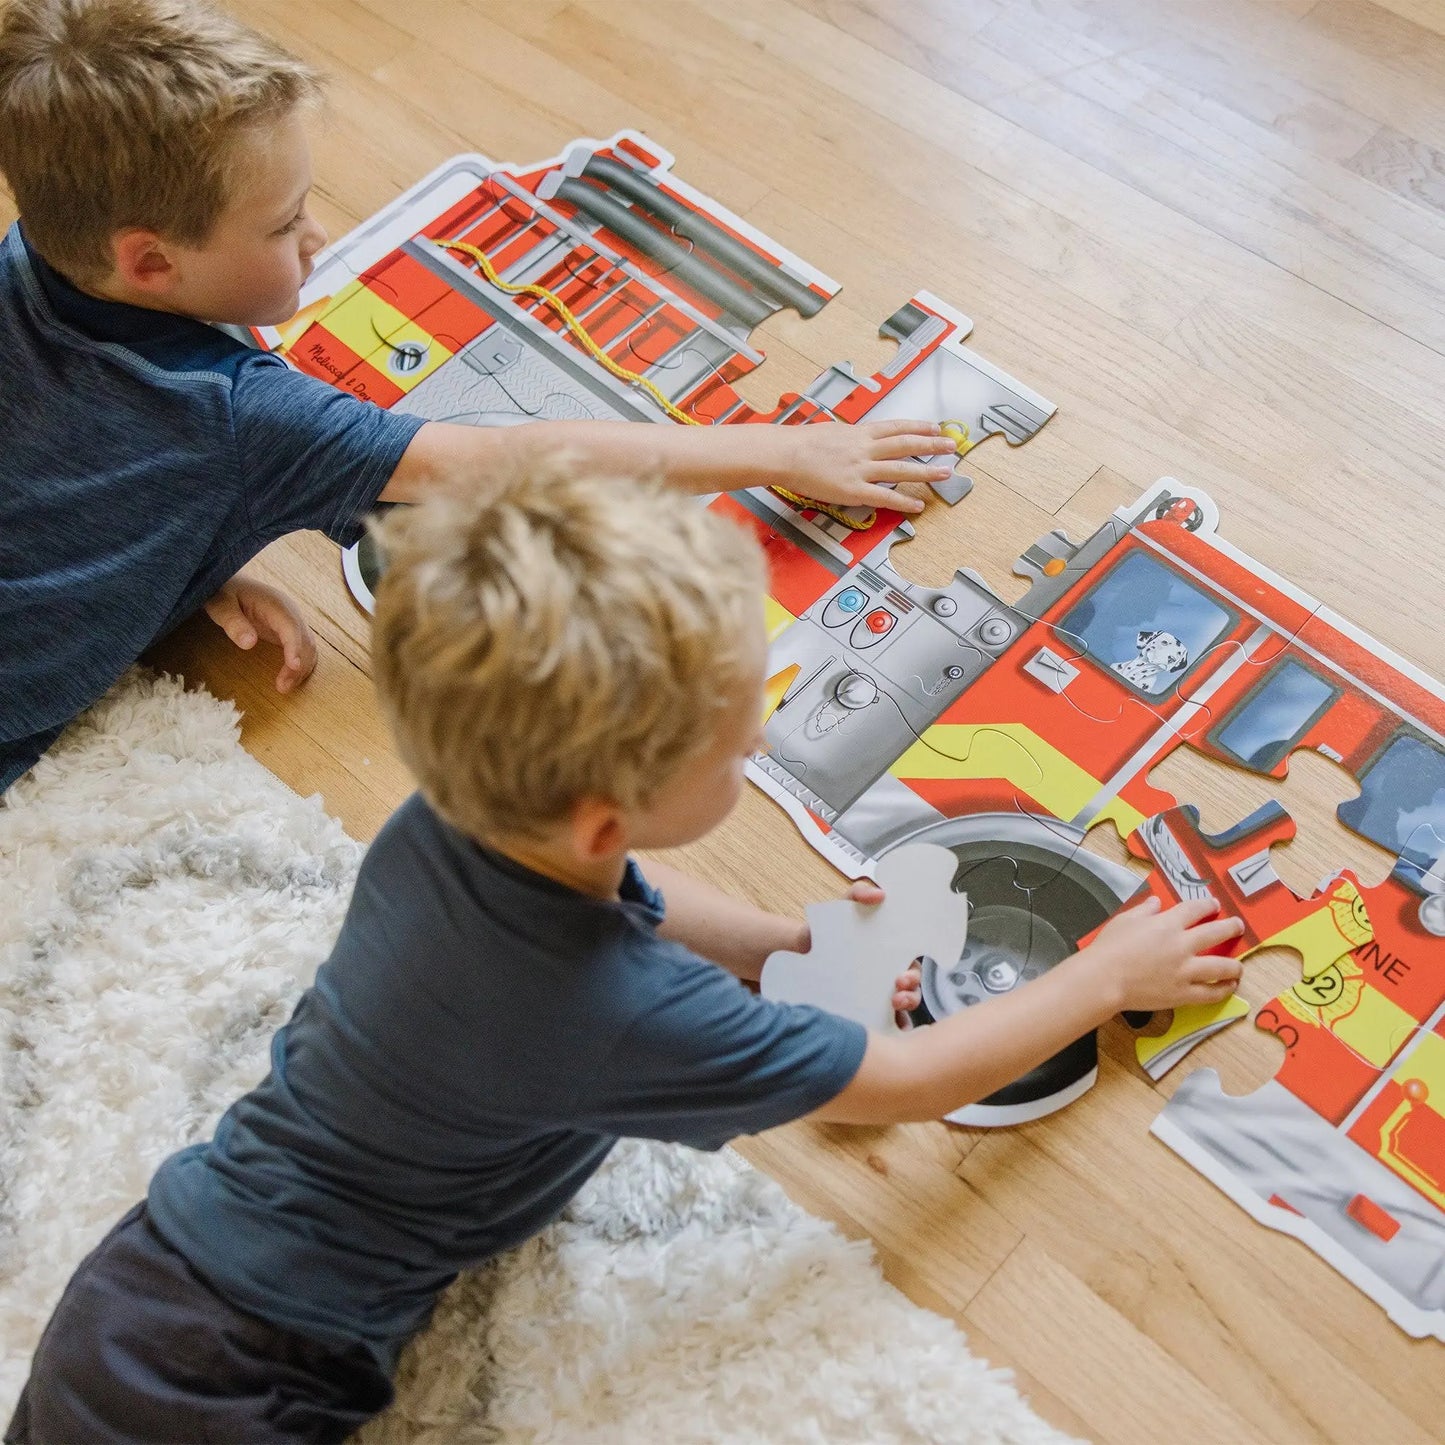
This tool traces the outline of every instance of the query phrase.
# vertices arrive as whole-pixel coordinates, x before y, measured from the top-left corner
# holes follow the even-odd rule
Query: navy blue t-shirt
[[[857,1024],[812,1008],[764,1001],[723,969],[658,936],[663,901],[631,864],[616,903],[580,895],[472,842],[415,795],[390,819],[368,852],[336,948],[272,1045],[270,1075],[223,1116],[212,1141],[171,1156],[152,1179],[147,1205],[156,1228],[220,1294],[248,1313],[325,1342],[367,1344],[388,1370],[405,1340],[426,1322],[438,1293],[462,1270],[535,1234],[565,1206],[622,1135],[680,1142],[705,1150],[807,1114],[841,1092],[862,1062],[867,1033]]]
[[[390,413],[312,378],[200,321],[85,296],[54,271],[26,244],[18,222],[0,242],[0,792],[31,766],[72,718],[103,695],[148,646],[190,615],[268,543],[293,530],[320,529],[345,546],[353,540],[423,419]]]

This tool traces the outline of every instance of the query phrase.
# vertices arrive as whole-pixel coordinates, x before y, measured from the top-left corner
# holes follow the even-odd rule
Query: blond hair
[[[637,808],[715,740],[719,716],[754,682],[765,576],[760,549],[739,527],[660,484],[579,478],[560,461],[504,481],[479,483],[395,512],[376,528],[388,565],[377,592],[373,648],[376,683],[401,753],[431,804],[453,825],[478,839],[538,834],[589,796]]]
[[[114,269],[110,238],[131,226],[151,230],[183,244],[203,244],[238,187],[238,147],[319,93],[319,76],[311,67],[219,10],[195,0],[12,0],[0,13],[0,163],[32,244],[55,268],[79,280],[101,278]]]

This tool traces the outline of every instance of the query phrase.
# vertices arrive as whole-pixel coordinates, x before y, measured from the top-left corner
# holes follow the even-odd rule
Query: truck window
[[[1392,851],[1423,873],[1430,870],[1445,853],[1445,751],[1408,732],[1394,739],[1361,776],[1361,795],[1339,807],[1337,816],[1347,826]]]
[[[1247,768],[1267,773],[1295,746],[1341,691],[1301,664],[1289,658],[1272,669],[1210,736],[1214,745]]]
[[[1176,687],[1208,649],[1234,624],[1234,615],[1165,564],[1140,551],[1132,551],[1083,597],[1057,625],[1074,644],[1083,643],[1086,656],[1139,693],[1156,698]]]

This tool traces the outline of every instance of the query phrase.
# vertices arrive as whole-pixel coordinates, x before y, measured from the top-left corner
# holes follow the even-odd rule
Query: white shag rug
[[[232,707],[137,669],[0,802],[0,1429],[9,1417],[38,1334],[75,1263],[142,1192],[155,1165],[171,1151],[208,1133],[224,1106],[265,1072],[268,1042],[331,945],[362,853],[314,799],[301,800],[242,750]],[[1060,1445],[1066,1438],[1037,1419],[1004,1375],[971,1356],[953,1324],[915,1307],[883,1280],[868,1248],[807,1215],[737,1157],[626,1141],[555,1226],[517,1251],[459,1280],[403,1360],[396,1406],[357,1437],[367,1445],[462,1445],[466,1442],[861,1442],[926,1441],[992,1445]]]

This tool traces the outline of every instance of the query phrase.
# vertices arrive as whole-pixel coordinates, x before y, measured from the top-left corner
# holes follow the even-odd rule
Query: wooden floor
[[[475,148],[497,159],[540,161],[573,139],[636,125],[677,154],[677,172],[842,281],[843,294],[813,321],[776,317],[758,337],[770,360],[744,384],[751,400],[769,400],[845,356],[869,371],[888,355],[875,325],[922,286],[972,314],[978,350],[1059,404],[1058,416],[1024,449],[993,442],[969,458],[978,489],[952,513],[936,507],[896,562],[927,581],[966,561],[1012,597],[1011,559],[1038,535],[1062,525],[1078,537],[1160,474],[1206,485],[1222,507],[1225,534],[1436,675],[1444,674],[1445,480],[1445,0],[737,0],[565,3],[561,0],[234,0],[234,9],[331,72],[331,107],[316,143],[319,216],[337,236],[449,154]],[[1014,1369],[1037,1410],[1079,1436],[1143,1445],[1310,1441],[1422,1445],[1445,1432],[1445,1348],[1406,1339],[1374,1305],[1294,1242],[1259,1227],[1146,1132],[1165,1095],[1135,1070],[1123,1032],[1107,1031],[1101,1081],[1090,1096],[1049,1122],[991,1135],[924,1125],[883,1131],[796,1126],[759,1138],[744,1151],[809,1208],[874,1241],[889,1277],[918,1302],[958,1319],[978,1353]],[[268,690],[273,660],[237,655],[204,623],[183,631],[166,660],[245,708],[244,741],[273,770],[367,839],[410,788],[370,700],[364,620],[344,595],[332,547],[312,535],[277,545],[264,565],[307,603],[323,643],[318,675],[284,703]],[[1277,794],[1301,822],[1280,870],[1302,887],[1343,861],[1374,882],[1389,863],[1334,823],[1333,805],[1358,790],[1330,765],[1297,763],[1283,790],[1186,755],[1161,775],[1216,830]],[[799,907],[842,886],[766,799],[751,793],[728,826],[688,854],[693,867],[774,907]],[[1278,1045],[1244,1025],[1196,1053],[1242,1091],[1273,1073]],[[1256,1001],[1288,982],[1297,963],[1283,956],[1252,966],[1247,990]]]

